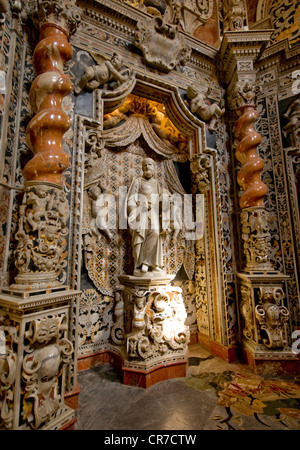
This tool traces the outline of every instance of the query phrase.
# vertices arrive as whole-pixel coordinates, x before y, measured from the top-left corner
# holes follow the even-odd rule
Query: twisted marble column
[[[242,84],[238,83],[235,87],[231,100],[231,106],[233,106],[239,116],[234,127],[234,134],[236,142],[236,150],[235,155],[241,166],[237,176],[237,181],[243,191],[239,201],[241,212],[240,218],[242,231],[243,249],[246,260],[246,265],[243,272],[253,273],[273,271],[273,267],[269,261],[271,246],[270,242],[271,238],[268,226],[268,216],[264,206],[264,196],[268,193],[268,188],[261,178],[264,165],[264,161],[258,154],[257,149],[262,140],[262,136],[255,130],[255,124],[259,118],[259,114],[255,107],[256,101],[257,87],[253,84],[248,83]]]
[[[234,132],[237,143],[236,151],[235,155],[237,159],[241,164],[241,168],[237,176],[238,183],[244,191],[239,201],[240,209],[257,206],[263,206],[263,199],[268,191],[267,187],[261,180],[261,175],[264,165],[264,160],[258,156],[257,149],[258,146],[261,142],[262,138],[260,134],[255,130],[254,125],[259,117],[259,113],[256,111],[254,106],[246,104],[238,108],[238,110],[241,114],[234,127]]]
[[[62,104],[64,97],[70,94],[73,88],[71,81],[64,71],[64,64],[72,58],[73,50],[69,42],[70,35],[75,32],[78,21],[77,9],[73,6],[72,2],[38,0],[33,6],[33,10],[28,12],[39,29],[39,41],[34,51],[33,58],[33,65],[36,77],[31,86],[29,96],[32,109],[35,114],[29,123],[26,132],[26,142],[33,154],[32,158],[26,165],[23,170],[25,181],[25,190],[22,204],[19,211],[19,222],[16,237],[18,243],[15,255],[15,264],[18,274],[15,279],[15,284],[11,285],[11,290],[42,290],[60,286],[59,278],[65,264],[68,228],[67,227],[69,212],[68,202],[63,188],[64,178],[63,174],[69,164],[69,157],[63,149],[63,136],[70,127],[70,119],[63,109]]]
[[[72,84],[68,76],[63,73],[63,65],[72,58],[73,50],[68,41],[68,37],[64,30],[53,24],[47,23],[40,28],[40,40],[34,52],[33,63],[37,77],[32,84],[30,91],[30,101],[35,115],[30,122],[26,131],[27,144],[34,154],[33,158],[26,164],[23,173],[26,180],[31,181],[49,181],[61,186],[63,182],[62,175],[69,163],[69,157],[64,151],[62,145],[62,137],[70,126],[70,120],[67,114],[62,110],[62,99],[72,92]]]

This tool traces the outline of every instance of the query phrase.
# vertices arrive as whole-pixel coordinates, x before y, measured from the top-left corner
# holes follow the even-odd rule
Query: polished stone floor
[[[263,378],[251,372],[249,368],[241,363],[227,363],[211,354],[199,344],[190,346],[188,374],[186,378],[178,378],[161,382],[146,389],[123,385],[117,372],[111,365],[107,364],[80,372],[77,377],[80,386],[79,407],[77,411],[76,430],[164,430],[169,432],[177,430],[300,430],[300,377],[284,379],[275,378],[271,373]]]

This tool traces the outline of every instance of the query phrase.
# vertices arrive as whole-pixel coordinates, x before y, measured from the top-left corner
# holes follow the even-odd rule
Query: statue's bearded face
[[[153,161],[149,160],[144,160],[142,166],[144,178],[149,179],[154,175],[155,171],[155,166]]]

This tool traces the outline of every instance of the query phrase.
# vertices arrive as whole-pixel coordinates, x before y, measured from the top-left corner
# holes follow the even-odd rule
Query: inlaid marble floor
[[[241,363],[227,363],[212,355],[199,344],[190,346],[188,377],[164,381],[145,389],[123,385],[117,371],[109,364],[79,372],[78,381],[80,386],[79,407],[77,411],[76,430],[243,430],[300,430],[300,377],[282,379],[274,378],[271,373],[263,378],[251,372],[249,368]]]

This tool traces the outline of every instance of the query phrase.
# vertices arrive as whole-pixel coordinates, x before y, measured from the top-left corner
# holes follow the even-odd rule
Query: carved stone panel
[[[142,50],[146,63],[159,69],[168,72],[173,69],[178,65],[185,65],[189,57],[191,50],[185,43],[183,38],[180,34],[177,26],[167,23],[165,23],[161,17],[157,17],[139,22],[137,26],[137,30],[135,40],[135,45]]]

